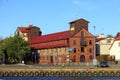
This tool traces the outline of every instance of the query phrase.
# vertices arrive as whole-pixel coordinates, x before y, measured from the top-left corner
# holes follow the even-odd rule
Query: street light
[[[95,30],[96,26],[94,26],[94,56],[93,61],[93,65],[96,69],[97,66],[97,62],[96,55],[96,43]]]
[[[35,59],[34,58],[35,52],[30,53],[32,54],[32,61],[34,65],[34,61]]]

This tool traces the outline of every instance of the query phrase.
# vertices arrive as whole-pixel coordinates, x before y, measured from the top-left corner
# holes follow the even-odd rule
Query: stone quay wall
[[[87,68],[83,69],[75,69],[59,68],[48,68],[44,69],[46,68],[42,69],[43,68],[34,69],[30,68],[29,70],[29,68],[25,69],[16,69],[12,68],[14,69],[6,68],[0,68],[0,77],[33,77],[38,76],[36,77],[41,76],[59,76],[66,77],[64,76],[77,77],[92,77],[90,76],[97,77],[120,77],[120,70],[119,68],[115,69],[101,68],[91,68],[85,69]]]

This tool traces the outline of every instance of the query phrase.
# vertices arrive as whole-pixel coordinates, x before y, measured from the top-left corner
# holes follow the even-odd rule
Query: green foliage
[[[3,48],[2,44],[3,45],[2,41],[0,41],[0,50],[1,52]]]
[[[13,36],[15,37],[10,37],[5,43],[5,48],[7,52],[7,54],[10,60],[11,59],[16,60],[17,59],[20,63],[21,61],[24,57],[26,54],[30,54],[30,47],[28,43],[22,38],[18,36]]]
[[[4,50],[3,49],[4,41],[3,43],[3,39],[4,38],[0,37],[0,51]]]
[[[110,34],[108,34],[107,36],[108,38],[112,38],[114,37]]]
[[[104,61],[105,56],[104,55],[100,55],[100,62]]]

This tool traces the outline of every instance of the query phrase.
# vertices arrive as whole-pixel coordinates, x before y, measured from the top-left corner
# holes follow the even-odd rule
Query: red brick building
[[[70,22],[70,30],[56,33],[44,35],[33,38],[30,42],[31,47],[35,49],[40,54],[40,58],[39,63],[42,64],[64,64],[62,63],[66,64],[75,63],[87,62],[91,62],[93,61],[94,51],[94,37],[88,30],[88,24],[89,22],[87,20],[83,19],[80,19]]]
[[[29,41],[35,37],[37,36],[41,36],[42,32],[41,32],[40,28],[37,27],[32,25],[27,26],[29,27],[22,27],[22,26],[17,28],[16,32],[15,30],[15,35],[21,36],[21,37],[27,41]]]

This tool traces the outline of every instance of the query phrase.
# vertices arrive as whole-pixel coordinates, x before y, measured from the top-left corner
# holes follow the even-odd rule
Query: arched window
[[[76,55],[74,55],[73,58],[73,62],[76,62]]]
[[[74,48],[74,53],[76,53],[76,48]]]
[[[92,53],[92,48],[89,48],[89,53]]]
[[[85,62],[85,57],[86,56],[82,55],[80,57],[80,62]]]
[[[92,59],[93,61],[93,58],[91,54],[89,57],[90,62]]]
[[[92,45],[92,40],[89,40],[89,45]]]
[[[76,41],[75,39],[73,44],[76,45]]]

